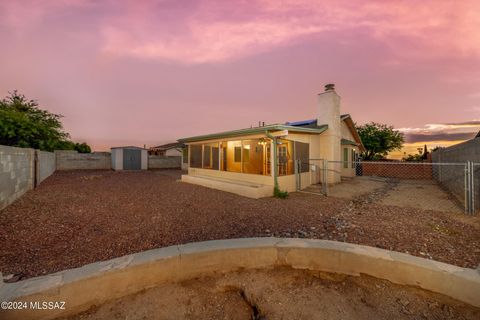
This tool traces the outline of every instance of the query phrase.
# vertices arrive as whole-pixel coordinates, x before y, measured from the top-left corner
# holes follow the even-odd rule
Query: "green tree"
[[[89,145],[85,143],[76,143],[74,147],[74,150],[78,151],[80,153],[91,153],[91,149]]]
[[[424,158],[422,154],[408,154],[402,158],[403,161],[412,162],[421,162],[425,159]]]
[[[60,118],[63,116],[40,109],[38,103],[34,100],[29,100],[22,94],[15,90],[6,97],[0,101],[0,144],[5,145],[23,147],[28,147],[42,150],[51,151],[58,149],[75,150],[75,144],[69,140],[69,135],[64,131]]]
[[[366,151],[361,153],[361,157],[365,160],[376,160],[383,159],[390,151],[399,150],[403,147],[404,139],[403,134],[392,127],[387,125],[372,122],[357,127],[357,130],[360,136]]]

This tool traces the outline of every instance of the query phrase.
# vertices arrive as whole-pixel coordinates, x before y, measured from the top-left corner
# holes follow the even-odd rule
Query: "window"
[[[294,144],[295,159],[299,160],[300,164],[299,173],[309,172],[310,167],[309,164],[310,155],[309,157],[309,144],[307,143],[297,142],[297,140]]]
[[[268,160],[263,157],[266,153],[265,150],[267,147],[267,142],[263,140],[257,139],[252,140],[243,140],[243,160],[242,167],[243,173],[256,174],[266,174],[265,168],[265,164]]]
[[[219,168],[219,144],[217,143],[212,143],[208,144],[204,144],[203,147],[203,168],[205,169],[209,169],[218,170]]]
[[[221,166],[220,170],[224,171],[228,171],[227,166],[227,150],[228,142],[226,141],[224,141],[220,143],[221,155]]]
[[[211,168],[211,147],[207,145],[204,145],[203,154],[203,168],[207,168],[207,169]]]
[[[264,139],[254,139],[252,140],[224,141],[220,142],[190,145],[190,167],[244,173],[270,175],[270,167],[271,163],[269,158],[270,154],[270,140]],[[287,165],[286,171],[289,172],[289,164],[287,160]]]
[[[348,168],[348,148],[344,148],[343,150],[344,154],[343,158],[344,164],[344,168]]]
[[[249,162],[250,158],[250,145],[248,144],[243,144],[243,161],[244,163]]]
[[[224,157],[222,160],[223,166],[223,170],[231,172],[235,172],[242,173],[242,140],[237,140],[235,141],[230,141],[222,142],[222,146],[223,152],[222,157]]]
[[[195,168],[201,168],[202,166],[202,145],[190,145],[190,167]]]
[[[354,168],[355,167],[356,155],[356,150],[352,149],[351,152],[351,159],[352,163],[351,164],[351,168]]]
[[[278,147],[277,145],[278,154],[279,170],[278,174],[281,176],[283,175],[287,175],[287,146],[285,145],[279,145]]]
[[[292,141],[285,140],[277,140],[277,144],[278,172],[279,176],[285,175],[289,175],[294,174],[293,148],[293,144]]]
[[[234,149],[234,162],[239,163],[241,162],[241,150],[242,150],[241,146],[235,146]]]

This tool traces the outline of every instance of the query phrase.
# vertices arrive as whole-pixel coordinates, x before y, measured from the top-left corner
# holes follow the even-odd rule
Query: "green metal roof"
[[[267,131],[277,131],[288,130],[289,132],[306,133],[315,134],[319,134],[328,129],[328,125],[323,125],[316,128],[307,128],[287,125],[277,124],[260,127],[249,128],[224,132],[205,135],[196,136],[185,138],[177,140],[182,143],[210,140],[235,137],[239,136],[259,134],[263,133]]]
[[[341,139],[341,145],[352,145],[357,146],[360,145],[356,142],[346,139]]]

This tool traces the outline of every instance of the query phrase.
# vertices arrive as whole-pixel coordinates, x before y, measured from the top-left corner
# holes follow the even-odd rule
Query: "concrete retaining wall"
[[[107,170],[111,169],[111,154],[108,152],[80,153],[76,151],[64,150],[55,150],[56,160],[56,170],[66,170],[89,169]]]
[[[476,270],[463,268],[399,253],[376,248],[331,241],[298,239],[258,238],[240,239],[200,242],[146,251],[103,262],[94,263],[83,267],[10,284],[4,284],[0,289],[0,301],[65,301],[66,310],[5,310],[2,319],[47,319],[74,314],[86,310],[92,306],[168,282],[179,281],[214,273],[224,273],[242,269],[251,269],[272,268],[280,266],[353,275],[365,274],[399,284],[418,287],[434,292],[446,295],[474,306],[480,306],[480,273]]]
[[[171,156],[167,157],[167,156],[152,155],[148,155],[148,169],[177,169],[181,168],[181,163],[182,159],[181,156]]]
[[[33,188],[34,178],[34,168],[35,150],[28,148],[20,148],[0,145],[0,210],[20,197],[27,191]]]

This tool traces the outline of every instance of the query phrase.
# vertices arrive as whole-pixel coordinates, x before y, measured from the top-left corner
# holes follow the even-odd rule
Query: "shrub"
[[[273,196],[277,198],[284,199],[286,199],[288,196],[289,195],[287,191],[282,191],[277,187],[279,186],[275,186]]]

